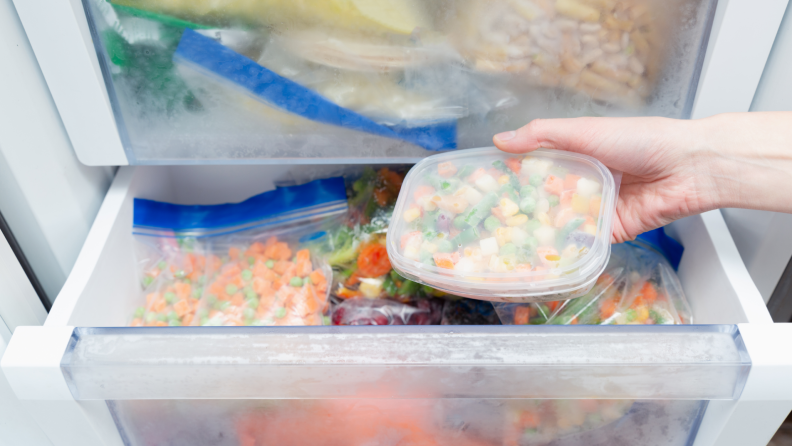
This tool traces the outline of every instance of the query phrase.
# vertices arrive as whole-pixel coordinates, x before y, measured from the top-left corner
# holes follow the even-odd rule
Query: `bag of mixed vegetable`
[[[596,325],[615,324],[689,324],[693,322],[692,313],[678,278],[671,265],[658,251],[639,241],[612,245],[612,253],[608,266],[589,293],[576,299],[543,303],[517,304],[496,303],[495,307],[503,324],[531,325],[551,324],[558,325],[577,324]]]

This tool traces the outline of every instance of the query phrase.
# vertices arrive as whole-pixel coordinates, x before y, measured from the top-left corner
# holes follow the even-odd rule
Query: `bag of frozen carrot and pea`
[[[328,308],[329,286],[332,270],[315,249],[317,240],[327,236],[327,232],[340,224],[348,209],[343,179],[338,177],[314,181],[298,186],[284,187],[260,194],[238,203],[211,205],[184,205],[136,199],[134,205],[134,234],[143,295],[131,321],[131,326],[276,325],[324,325]]]

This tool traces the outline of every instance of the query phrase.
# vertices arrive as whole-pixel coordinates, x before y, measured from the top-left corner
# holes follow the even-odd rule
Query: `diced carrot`
[[[157,313],[164,311],[167,306],[167,304],[164,299],[165,298],[158,298],[153,302],[152,309],[155,312],[159,312]]]
[[[164,327],[169,325],[166,322],[162,321],[156,321],[154,324],[154,326],[160,327]]]
[[[369,243],[362,248],[358,257],[357,264],[358,268],[356,272],[358,272],[360,276],[373,278],[381,276],[388,273],[392,269],[390,261],[388,257],[387,250],[384,245],[377,243]]]
[[[181,322],[182,326],[189,326],[191,323],[193,319],[193,314],[187,314],[182,317]]]
[[[460,255],[457,251],[452,253],[434,253],[433,256],[435,262],[438,267],[443,268],[449,269],[453,269],[455,264],[459,261]]]
[[[352,290],[343,286],[344,285],[339,285],[339,287],[335,294],[337,296],[344,299],[348,299],[357,297],[362,296],[361,292],[357,290]]]
[[[378,172],[378,177],[382,184],[393,194],[398,195],[402,185],[404,177],[402,173],[395,172],[387,168],[381,168]]]
[[[173,286],[175,290],[175,294],[181,299],[186,299],[190,296],[191,292],[191,285],[186,283],[180,282],[176,282]]]
[[[567,174],[564,180],[564,190],[576,190],[578,181],[582,177],[575,175],[571,174]]]
[[[577,316],[573,316],[569,323],[571,325],[576,325],[578,322]]]
[[[296,261],[306,261],[310,260],[310,255],[311,257],[310,251],[307,249],[302,249],[296,253]]]
[[[238,264],[234,263],[230,263],[223,266],[221,270],[221,275],[225,277],[232,277],[241,273],[241,269],[240,269]]]
[[[612,317],[616,310],[616,303],[614,299],[609,298],[602,301],[600,305],[600,316],[602,320],[606,320],[611,317]]]
[[[232,247],[228,249],[228,254],[231,259],[235,261],[239,259],[240,253],[240,249],[237,247]]]
[[[283,275],[286,271],[292,264],[290,261],[282,260],[278,260],[275,264],[273,268],[273,271],[279,274]]]
[[[417,187],[413,194],[414,200],[418,201],[421,198],[425,196],[435,194],[435,190],[432,186],[422,185]]]
[[[444,162],[438,164],[438,174],[443,177],[448,178],[456,174],[457,170],[456,166],[451,162]]]
[[[562,192],[562,193],[560,197],[560,202],[561,206],[571,206],[572,202],[572,197],[574,196],[575,192],[574,190],[569,190]]]
[[[259,260],[255,262],[252,270],[254,277],[262,278],[266,278],[265,277],[268,271],[272,271],[266,266],[265,262]]]
[[[401,236],[400,243],[401,249],[405,249],[408,244],[414,241],[420,242],[421,235],[421,231],[415,231],[407,233]]]
[[[203,273],[199,270],[193,270],[188,276],[187,274],[187,278],[194,282],[199,280],[202,274]]]
[[[177,302],[177,303],[172,306],[174,310],[180,318],[182,317],[189,312],[190,308],[190,305],[187,300],[183,299]]]
[[[295,264],[295,275],[300,277],[304,277],[311,273],[313,269],[310,260],[306,261],[301,261],[297,260],[299,261]]]
[[[507,158],[505,162],[506,166],[513,172],[517,175],[519,175],[521,170],[521,160],[520,160],[516,158]]]
[[[658,294],[656,288],[649,282],[645,282],[641,291],[642,294],[648,306],[653,305],[656,299]]]
[[[469,177],[468,175],[467,181],[472,182],[474,182],[488,173],[487,172],[484,168],[477,168]]]
[[[530,308],[525,306],[520,306],[515,309],[514,318],[514,325],[527,325],[529,322],[530,312]]]
[[[571,207],[567,207],[560,210],[558,212],[553,223],[557,228],[562,228],[571,220],[577,215]]]
[[[276,291],[280,290],[284,285],[286,283],[280,278],[276,279],[272,282],[272,288]]]
[[[317,269],[310,273],[309,277],[314,285],[317,285],[326,283],[326,278],[324,274],[321,270]]]
[[[238,292],[239,293],[236,293],[232,296],[230,301],[233,306],[240,307],[244,304],[244,298],[243,294]]]
[[[130,324],[131,327],[138,327],[143,326],[143,320],[139,318],[134,318]]]
[[[560,261],[560,257],[556,249],[552,247],[538,247],[536,250],[537,254],[544,265],[548,267],[554,267]]]
[[[595,220],[589,215],[587,215],[585,219],[584,225],[592,225],[596,227],[597,224]]]
[[[548,175],[544,187],[545,191],[549,193],[557,195],[560,197],[564,190],[564,186],[563,181],[558,177],[554,175]]]
[[[592,196],[589,202],[589,209],[590,214],[594,217],[599,217],[601,204],[601,196]]]
[[[273,291],[271,286],[271,282],[260,277],[256,277],[253,281],[252,286],[253,289],[258,295],[263,296],[273,294]]]
[[[524,175],[526,176],[520,176],[519,178],[519,182],[521,186],[529,185],[530,183],[530,176],[528,175]]]
[[[384,188],[375,188],[373,192],[374,197],[377,204],[381,207],[385,207],[388,203],[393,197],[392,193],[388,190]]]
[[[146,308],[150,308],[152,307],[154,302],[159,298],[159,293],[154,292],[156,293],[150,293],[146,295]]]
[[[533,411],[523,411],[520,415],[520,423],[524,428],[528,428],[533,429],[538,427],[540,422],[539,414]]]
[[[497,179],[503,175],[503,172],[493,167],[492,167],[487,170],[487,173],[495,179]]]

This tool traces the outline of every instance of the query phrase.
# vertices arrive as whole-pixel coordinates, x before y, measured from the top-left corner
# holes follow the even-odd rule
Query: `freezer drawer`
[[[374,443],[431,441],[437,444],[612,444],[615,438],[632,439],[626,444],[733,444],[721,433],[755,413],[764,413],[768,433],[792,405],[792,392],[780,377],[792,371],[790,354],[776,351],[768,340],[792,339],[792,331],[773,325],[759,293],[752,284],[718,211],[676,222],[669,229],[685,246],[679,275],[692,308],[696,326],[292,327],[210,327],[126,328],[139,296],[132,248],[132,201],[134,197],[202,204],[236,201],[297,178],[328,175],[338,170],[332,166],[257,166],[145,166],[120,169],[76,264],[44,327],[18,329],[1,364],[13,388],[43,418],[69,415],[70,424],[50,425],[50,434],[66,445],[73,440],[96,444],[314,444],[370,441]],[[757,401],[773,401],[759,410],[745,406]],[[312,426],[296,433],[295,426]]]
[[[91,98],[91,112],[116,130],[111,156],[85,144],[75,144],[79,157],[89,164],[152,164],[249,162],[274,163],[311,159],[327,162],[414,161],[435,151],[485,146],[496,132],[513,129],[534,118],[654,115],[682,118],[690,116],[715,11],[716,0],[545,1],[475,0],[378,0],[329,3],[323,1],[199,2],[85,0],[75,13],[79,22],[84,14],[89,59],[96,62],[102,98]],[[70,115],[66,127],[82,127],[79,117]]]

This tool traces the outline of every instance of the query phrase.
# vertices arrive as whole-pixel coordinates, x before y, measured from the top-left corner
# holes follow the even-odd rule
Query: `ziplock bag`
[[[333,306],[332,315],[332,325],[436,325],[440,323],[442,318],[444,302],[439,299],[423,299],[406,304],[386,299],[355,298],[346,300],[337,305]]]
[[[639,241],[613,245],[609,264],[590,292],[576,300],[525,304],[494,304],[503,324],[587,324],[591,325],[608,324],[693,324],[692,313],[677,276],[669,263],[661,254]]]
[[[297,186],[280,188],[258,195],[239,203],[202,206],[191,206],[136,199],[134,205],[134,233],[138,246],[138,257],[146,290],[146,305],[137,309],[132,325],[321,325],[327,308],[331,269],[312,248],[316,240],[327,236],[327,230],[337,225],[348,209],[343,178],[331,178]]]
[[[212,39],[190,29],[185,29],[173,58],[187,84],[194,79],[193,90],[200,96],[202,91],[221,100],[227,99],[232,91],[241,94],[240,103],[250,99],[264,106],[258,110],[267,118],[273,118],[285,125],[291,125],[297,131],[304,119],[386,137],[404,140],[429,150],[442,150],[456,148],[456,120],[448,120],[426,123],[422,121],[416,123],[400,122],[393,125],[384,125],[332,102],[315,92],[272,71]]]

